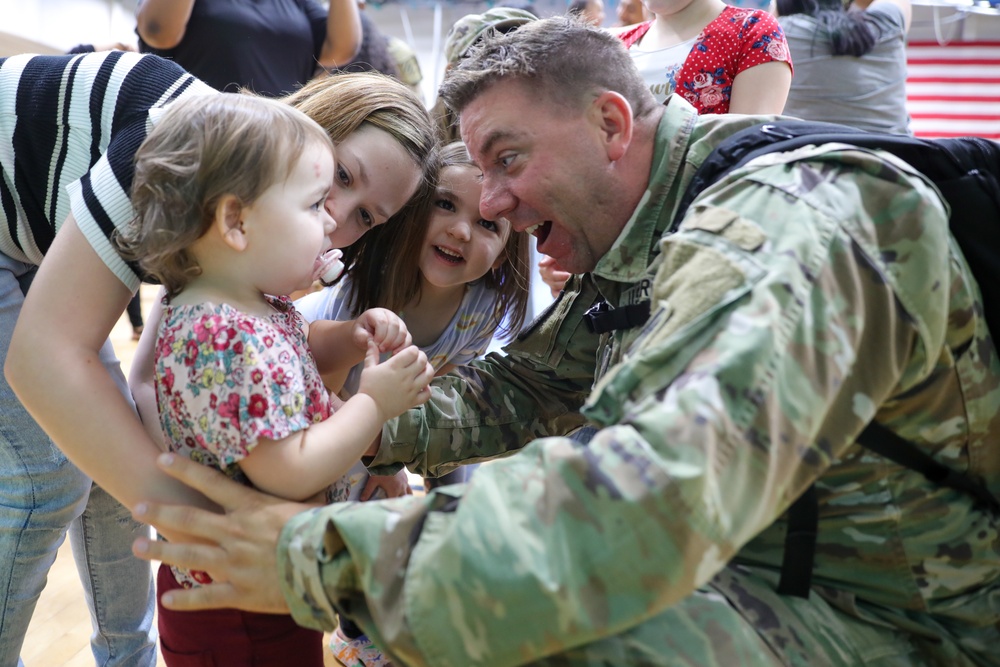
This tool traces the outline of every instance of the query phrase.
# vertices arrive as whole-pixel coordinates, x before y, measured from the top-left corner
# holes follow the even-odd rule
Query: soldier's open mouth
[[[543,243],[550,233],[552,225],[551,221],[546,221],[532,226],[526,229],[525,232],[534,236],[539,244]]]

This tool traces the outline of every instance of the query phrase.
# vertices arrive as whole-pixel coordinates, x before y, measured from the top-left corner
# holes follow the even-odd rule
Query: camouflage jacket
[[[968,499],[861,449],[853,440],[873,417],[953,467],[980,474],[1000,494],[1000,363],[983,322],[977,288],[947,229],[945,210],[933,187],[905,164],[867,150],[831,145],[761,158],[703,192],[676,233],[664,236],[681,191],[714,145],[755,120],[736,116],[700,116],[675,97],[660,122],[650,187],[613,249],[506,351],[436,383],[431,402],[388,428],[375,464],[411,463],[420,472],[445,472],[457,462],[518,453],[480,468],[469,486],[445,487],[426,497],[328,507],[298,516],[286,526],[279,551],[286,596],[298,623],[330,629],[335,607],[354,616],[399,664],[451,666],[520,664],[620,632],[683,599],[732,560],[765,573],[779,571],[785,512],[793,499],[815,480],[821,498],[815,590],[846,613],[928,636],[948,635],[974,656],[990,651],[1000,616],[1000,542],[996,521],[973,508]],[[582,314],[602,296],[613,306],[651,298],[652,316],[641,328],[595,336],[582,323]],[[601,428],[588,445],[557,436],[580,424],[584,417]]]

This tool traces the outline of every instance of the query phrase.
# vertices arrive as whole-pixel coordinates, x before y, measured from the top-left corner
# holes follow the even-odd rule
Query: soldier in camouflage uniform
[[[275,565],[287,605],[302,625],[330,629],[338,609],[353,616],[399,665],[451,667],[519,665],[853,666],[1000,665],[1000,541],[996,519],[974,507],[969,498],[860,448],[854,438],[874,418],[953,468],[971,471],[1000,493],[1000,364],[983,320],[978,289],[947,228],[945,210],[933,186],[903,162],[868,150],[833,144],[763,157],[703,192],[674,234],[665,234],[685,184],[716,144],[760,118],[697,115],[680,97],[657,108],[614,37],[559,19],[549,19],[488,40],[447,81],[441,92],[461,114],[463,134],[484,175],[482,214],[508,217],[517,231],[533,230],[543,251],[580,276],[506,352],[436,381],[431,401],[388,426],[372,466],[386,472],[405,462],[421,474],[442,474],[461,462],[517,454],[481,468],[471,485],[443,487],[425,497],[325,507],[286,518],[243,488],[213,495],[233,511],[226,521],[195,511],[149,506],[145,517],[207,535],[223,548],[143,545],[149,555],[226,572],[230,588],[173,599],[171,606],[285,606],[276,600]],[[788,505],[814,481],[819,495],[819,539],[809,599],[776,594]],[[648,300],[652,314],[643,325],[597,336],[587,329],[583,314],[600,301],[621,309]],[[180,476],[212,496],[218,484],[179,460]],[[584,420],[598,429],[588,443],[562,436]],[[242,573],[249,553],[264,561],[252,577]],[[283,524],[276,562],[267,549]]]

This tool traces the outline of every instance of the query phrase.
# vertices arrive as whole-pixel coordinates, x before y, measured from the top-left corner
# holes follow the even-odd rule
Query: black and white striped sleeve
[[[39,263],[71,210],[78,225],[99,256],[130,289],[138,288],[139,278],[134,268],[125,263],[115,250],[112,241],[114,230],[128,224],[134,216],[129,197],[134,167],[134,154],[165,106],[176,99],[189,95],[217,93],[175,64],[155,56],[121,52],[108,52],[69,56],[15,56],[0,61],[0,166],[3,172],[0,190],[0,251],[28,263]]]

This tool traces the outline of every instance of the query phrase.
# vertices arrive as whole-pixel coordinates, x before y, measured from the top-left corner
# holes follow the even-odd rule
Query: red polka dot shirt
[[[666,67],[662,73],[664,81],[649,82],[661,91],[666,82],[666,95],[674,92],[682,96],[702,114],[715,113],[728,113],[733,81],[740,72],[765,62],[780,61],[792,65],[783,30],[773,16],[765,11],[728,6],[700,32],[683,64],[676,67]],[[618,35],[629,49],[641,40],[653,22],[646,22]]]

